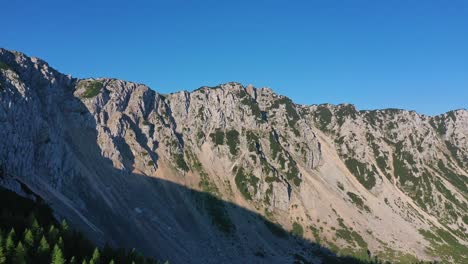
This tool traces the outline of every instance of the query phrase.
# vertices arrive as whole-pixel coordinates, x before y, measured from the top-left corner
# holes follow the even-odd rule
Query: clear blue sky
[[[21,51],[44,59],[60,71],[79,77],[114,77],[147,84],[155,90],[164,93],[182,90],[192,90],[204,85],[212,86],[229,81],[236,81],[261,87],[268,86],[300,103],[308,104],[325,103],[355,103],[359,109],[368,109],[394,107],[417,110],[422,113],[435,114],[458,108],[468,108],[468,1],[460,0],[421,1],[411,0],[374,1],[344,0],[303,1],[295,0],[164,0],[142,1],[72,0],[46,1],[17,0],[2,2],[0,47]]]

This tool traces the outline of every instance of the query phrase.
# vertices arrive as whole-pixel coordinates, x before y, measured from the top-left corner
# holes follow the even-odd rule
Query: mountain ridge
[[[354,106],[357,110],[361,112],[372,111],[386,111],[397,110],[402,111],[415,112],[420,115],[426,115],[424,116],[434,117],[438,116],[445,115],[451,112],[464,111],[468,111],[468,108],[458,108],[446,111],[442,113],[431,115],[425,114],[415,110],[400,108],[388,107],[382,108],[368,109],[364,109],[358,110],[355,104],[351,103],[344,102],[336,104],[327,103],[323,103],[315,104],[317,103],[307,104],[295,104],[301,106],[317,106],[324,105],[335,106],[350,105]],[[184,89],[167,93],[159,93],[162,95],[177,94],[175,93],[186,92],[191,93],[201,89],[208,88],[214,88],[219,87],[223,85],[230,84],[237,84],[246,88],[254,84],[250,84],[246,85],[242,83],[235,81],[230,81],[222,83],[215,86],[201,86],[188,91]],[[40,58],[41,57],[29,56],[22,52],[14,50],[10,50],[5,48],[0,47],[0,51],[20,54],[23,56],[29,57],[38,61],[42,63],[55,70],[55,68],[50,66],[48,62]],[[122,80],[116,77],[107,77],[103,76],[101,77],[73,77],[73,79],[92,80],[96,79],[115,80]],[[142,82],[126,81],[126,82],[135,84],[136,85],[142,85],[147,87],[153,91],[158,93],[156,89],[154,89],[150,86]],[[267,87],[255,87],[255,89],[266,89],[280,96],[289,97],[286,95],[279,94],[275,92],[273,88]],[[71,74],[63,74],[71,77]]]
[[[436,258],[457,263],[466,260],[466,220],[468,145],[468,110],[452,111],[432,117],[410,111],[390,110],[359,111],[352,105],[298,105],[268,88],[258,89],[233,82],[220,85],[217,89],[202,87],[191,92],[184,91],[163,95],[144,85],[108,78],[77,79],[59,73],[40,60],[0,49],[0,59],[6,66],[0,67],[0,120],[4,128],[0,135],[8,140],[1,143],[0,160],[6,167],[45,195],[49,202],[56,201],[55,210],[72,218],[74,223],[99,240],[100,235],[122,243],[125,232],[110,224],[105,221],[104,211],[112,215],[135,215],[129,220],[118,220],[135,232],[135,236],[126,238],[148,252],[156,249],[148,244],[155,236],[168,237],[167,245],[162,245],[168,255],[159,258],[182,262],[192,255],[204,260],[223,260],[222,255],[227,254],[240,262],[251,257],[250,246],[239,241],[239,247],[231,252],[222,252],[225,231],[235,237],[246,237],[263,246],[265,255],[296,250],[293,242],[278,248],[275,236],[258,240],[235,210],[215,203],[215,215],[208,209],[187,214],[197,228],[210,235],[204,239],[212,242],[209,248],[217,252],[204,258],[197,253],[200,249],[197,242],[203,232],[187,233],[184,222],[179,215],[197,204],[182,191],[164,194],[164,187],[154,189],[143,184],[145,177],[171,181],[191,189],[199,190],[257,213],[308,240],[322,243],[343,254],[367,255],[367,249],[380,258],[407,259],[411,255],[427,260]],[[154,218],[165,209],[162,204],[175,199],[183,201],[188,206],[164,213],[166,219],[157,218],[156,224],[170,227],[172,231],[162,230],[149,220],[136,217],[143,212]],[[176,243],[171,232],[186,240],[185,244]],[[182,247],[178,252],[169,246],[176,244]],[[143,230],[133,229],[136,225],[146,226]]]

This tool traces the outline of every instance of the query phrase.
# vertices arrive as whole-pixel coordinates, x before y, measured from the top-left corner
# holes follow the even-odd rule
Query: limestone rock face
[[[404,259],[411,255],[423,259],[437,259],[458,263],[465,261],[467,243],[468,111],[459,110],[432,117],[401,110],[358,111],[353,105],[296,105],[291,100],[268,89],[232,83],[163,95],[143,85],[114,79],[78,79],[59,73],[42,60],[28,57],[21,53],[0,49],[0,162],[9,177],[21,180],[51,204],[58,216],[65,217],[99,243],[109,242],[128,248],[136,247],[147,254],[176,263],[186,263],[196,259],[203,263],[235,262],[278,263],[292,262],[300,256],[313,262],[321,262],[319,242],[326,247],[361,253],[368,249],[379,258]],[[279,237],[270,226],[275,223],[287,230],[299,225],[303,230],[303,240]],[[447,256],[439,251],[443,245],[454,248]]]

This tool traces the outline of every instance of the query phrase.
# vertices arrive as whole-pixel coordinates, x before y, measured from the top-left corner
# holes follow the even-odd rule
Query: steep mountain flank
[[[267,88],[244,87],[237,83],[228,83],[215,87],[202,87],[192,92],[183,91],[167,95],[160,94],[143,85],[114,79],[78,79],[61,74],[39,59],[0,49],[0,136],[0,161],[9,175],[16,175],[61,214],[99,243],[107,241],[126,247],[137,247],[147,254],[176,263],[197,262],[204,263],[237,262],[281,263],[306,260],[320,262],[326,247],[344,254],[354,254],[367,259],[369,253],[380,258],[408,262],[416,258],[461,263],[467,260],[467,247],[468,111],[460,110],[434,117],[401,110],[358,111],[351,105],[299,105]],[[282,228],[293,232],[295,239],[283,233]]]

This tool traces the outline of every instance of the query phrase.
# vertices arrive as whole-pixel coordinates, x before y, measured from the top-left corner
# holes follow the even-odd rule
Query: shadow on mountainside
[[[188,257],[193,254],[193,258],[186,259],[185,263],[219,263],[228,261],[232,263],[289,263],[312,263],[313,259],[319,258],[323,259],[323,263],[369,263],[370,261],[361,260],[351,257],[339,257],[327,248],[315,243],[294,235],[280,226],[261,215],[207,193],[197,191],[169,181],[133,174],[132,177],[139,177],[158,193],[165,193],[169,198],[164,201],[154,201],[154,203],[163,203],[167,211],[174,216],[170,222],[154,223],[161,226],[153,228],[160,230],[163,224],[168,231],[162,231],[164,237],[168,237],[170,233],[175,232],[173,239],[180,240],[181,249],[186,248],[184,244],[195,245],[195,251],[202,252],[210,259],[198,259],[194,253],[187,252]],[[162,253],[165,244],[172,242],[154,237],[158,243],[149,251],[145,246],[140,250],[155,257],[167,259],[172,263],[179,263],[178,259]],[[134,208],[135,213],[133,217],[154,217],[158,215],[167,215],[167,212],[157,211],[151,212],[146,203]],[[203,233],[210,233],[211,243],[206,243],[206,239]],[[126,237],[128,232],[123,230],[119,237]],[[178,254],[178,249],[174,248],[174,253]],[[141,245],[137,242],[133,247],[137,246]],[[239,252],[234,254],[226,251]],[[113,241],[118,245],[120,241]]]
[[[262,216],[232,203],[221,200],[213,195],[193,190],[172,182],[131,173],[128,177],[138,181],[143,181],[156,192],[163,196],[170,195],[163,201],[153,201],[153,203],[162,203],[166,210],[152,211],[148,208],[154,208],[154,204],[141,203],[141,207],[136,207],[125,213],[115,211],[99,198],[86,204],[88,213],[87,217],[101,232],[96,242],[102,246],[104,241],[116,248],[136,249],[142,252],[147,256],[167,260],[171,263],[311,263],[319,259],[324,263],[377,263],[370,260],[362,260],[349,256],[338,256],[327,248],[315,243],[297,236]],[[78,229],[95,239],[95,232],[78,223]],[[40,198],[25,185],[21,184],[23,191]],[[212,242],[204,240],[204,233],[211,233]],[[171,221],[159,221],[155,218],[159,217],[164,218],[171,215]],[[185,255],[195,255],[191,258],[179,258],[176,254]],[[174,245],[170,254],[166,253],[168,245]],[[236,257],[228,252],[237,248]],[[193,251],[186,251],[188,245],[194,246]],[[79,219],[71,218],[72,227]],[[193,204],[193,208],[186,208],[188,202]],[[202,254],[203,258],[198,258],[197,252]],[[140,192],[134,196],[143,196]],[[146,222],[150,216],[152,222]],[[61,212],[54,211],[61,217]],[[196,210],[199,216],[193,215]],[[152,241],[151,246],[145,243]],[[138,221],[141,217],[146,221]],[[146,225],[145,229],[138,225]],[[53,207],[56,202],[51,202]],[[153,235],[148,236],[148,232]],[[173,244],[178,244],[179,248]]]

